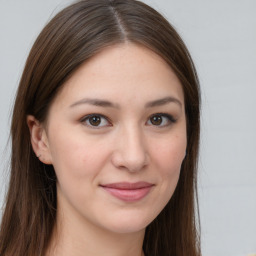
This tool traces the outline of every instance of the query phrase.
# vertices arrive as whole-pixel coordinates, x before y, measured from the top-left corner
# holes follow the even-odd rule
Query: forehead
[[[152,51],[142,46],[131,43],[127,43],[109,47],[103,50],[87,61],[79,67],[64,85],[62,89],[57,96],[57,101],[71,102],[76,100],[80,97],[90,97],[105,98],[112,100],[119,101],[120,103],[133,102],[138,98],[140,101],[149,100],[153,97],[165,97],[167,93],[168,95],[179,98],[183,103],[183,92],[181,83],[171,68],[162,58]]]

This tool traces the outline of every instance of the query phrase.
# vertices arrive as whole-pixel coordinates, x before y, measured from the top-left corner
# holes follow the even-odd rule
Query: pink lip
[[[154,185],[150,183],[144,182],[129,183],[127,182],[121,182],[119,183],[106,184],[100,186],[112,195],[121,200],[129,202],[132,202],[140,200],[146,196]]]

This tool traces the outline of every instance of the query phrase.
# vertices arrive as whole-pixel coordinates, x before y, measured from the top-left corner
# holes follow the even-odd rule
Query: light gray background
[[[200,166],[199,193],[202,231],[202,247],[204,256],[241,256],[256,252],[256,112],[256,0],[217,0],[213,1],[197,0],[144,0],[148,3],[165,15],[183,37],[192,55],[199,73],[201,82],[203,103],[202,108],[202,136]],[[38,34],[47,21],[58,11],[72,1],[64,0],[0,0],[0,148],[0,205],[2,205],[7,177],[5,171],[8,164],[8,150],[5,146],[7,142],[12,104],[15,93],[28,52]]]

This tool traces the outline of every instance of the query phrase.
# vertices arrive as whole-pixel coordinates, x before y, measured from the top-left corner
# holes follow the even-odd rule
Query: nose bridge
[[[139,171],[147,164],[148,160],[147,150],[146,143],[142,129],[138,125],[131,123],[123,126],[120,130],[118,137],[118,141],[119,141],[116,154],[116,164],[120,167],[126,168],[130,171]]]

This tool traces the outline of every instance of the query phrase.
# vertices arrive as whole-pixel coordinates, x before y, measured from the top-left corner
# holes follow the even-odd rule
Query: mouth
[[[121,182],[119,183],[115,183],[100,185],[103,189],[111,195],[119,199],[120,200],[127,202],[133,202],[138,201],[146,197],[154,185],[154,184],[146,182],[139,182],[133,183],[125,182]]]

